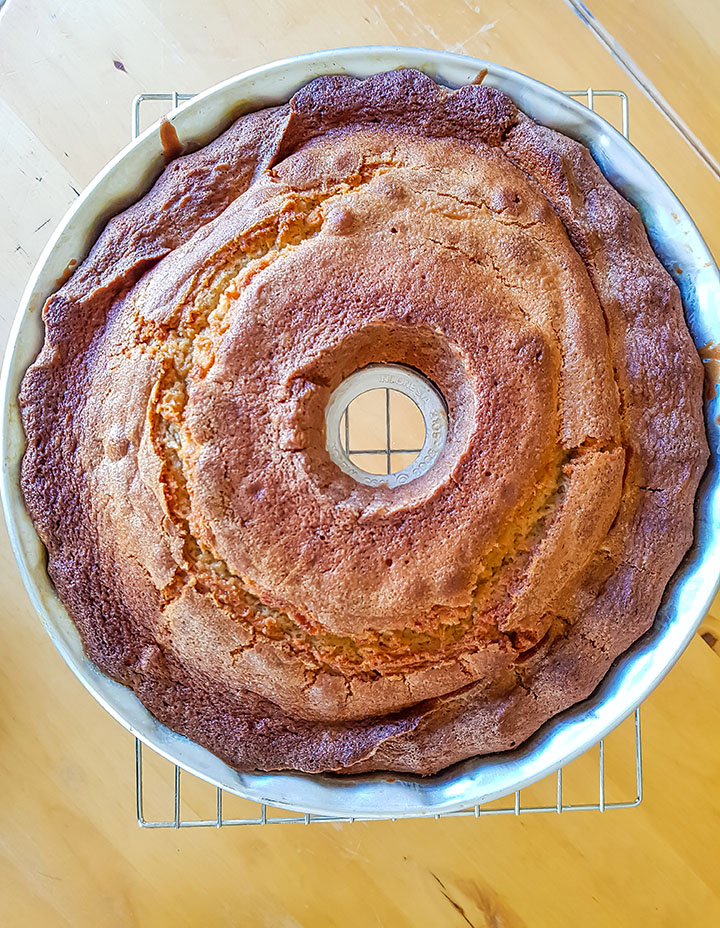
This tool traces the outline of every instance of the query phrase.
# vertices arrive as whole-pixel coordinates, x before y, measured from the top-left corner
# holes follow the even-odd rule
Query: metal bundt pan
[[[258,802],[305,812],[376,817],[403,817],[451,811],[498,798],[540,779],[592,747],[640,704],[677,660],[698,627],[716,592],[720,559],[720,487],[718,461],[720,399],[706,402],[706,418],[712,456],[697,497],[695,542],[668,586],[653,628],[615,663],[591,698],[550,720],[527,743],[509,753],[472,759],[429,778],[369,774],[355,777],[295,774],[242,774],[233,770],[203,748],[158,723],[129,690],[100,673],[85,655],[77,632],[57,596],[47,574],[45,550],[25,510],[19,486],[19,470],[25,443],[17,403],[20,380],[43,342],[42,306],[70,261],[83,259],[106,220],[144,193],[162,168],[162,150],[157,123],[112,160],[83,192],[53,234],[30,278],[15,320],[5,358],[2,381],[2,498],[13,549],[26,589],[53,642],[80,681],[112,715],[143,742],[178,765],[217,786]],[[647,161],[609,124],[581,104],[529,77],[478,59],[443,52],[401,47],[363,47],[313,53],[254,69],[211,88],[173,111],[171,119],[180,137],[205,143],[215,137],[242,108],[248,111],[284,102],[311,78],[334,72],[361,77],[402,66],[416,68],[450,86],[469,83],[482,67],[488,69],[485,83],[503,90],[533,118],[587,144],[609,181],[640,210],[656,253],[681,288],[690,331],[697,346],[720,341],[720,274],[706,245],[683,206]]]

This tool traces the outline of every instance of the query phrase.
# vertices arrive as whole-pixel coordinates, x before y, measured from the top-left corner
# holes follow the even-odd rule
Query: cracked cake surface
[[[134,691],[156,717],[241,769],[353,772],[384,770],[429,774],[470,756],[514,748],[554,715],[591,694],[616,658],[651,626],[666,584],[692,540],[694,495],[707,458],[702,412],[702,369],[683,317],[679,291],[653,253],[639,215],[608,183],[584,146],[530,120],[502,92],[476,84],[450,91],[417,71],[399,70],[368,78],[318,77],[282,106],[243,116],[213,143],[170,164],[145,197],[110,221],[85,260],[44,306],[45,343],[23,382],[20,400],[27,441],[21,479],[27,507],[48,551],[48,571],[95,664]],[[360,485],[333,464],[325,448],[324,411],[332,391],[351,373],[373,363],[407,364],[437,385],[448,408],[448,442],[427,474],[393,489]]]

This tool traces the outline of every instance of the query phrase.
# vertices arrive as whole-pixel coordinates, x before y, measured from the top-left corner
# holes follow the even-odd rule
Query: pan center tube
[[[448,417],[445,401],[435,386],[419,372],[406,366],[391,364],[373,364],[355,372],[343,381],[332,393],[325,412],[326,448],[333,462],[344,472],[363,485],[396,487],[404,485],[426,473],[434,465],[447,441]]]

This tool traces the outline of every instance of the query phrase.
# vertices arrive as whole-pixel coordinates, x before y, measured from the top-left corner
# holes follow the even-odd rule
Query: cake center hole
[[[389,474],[396,473],[411,465],[420,453],[425,440],[426,431],[422,412],[414,400],[399,391],[389,388],[376,388],[361,394],[350,402],[340,421],[340,441],[343,449],[353,463],[365,472],[373,474]]]
[[[350,375],[334,392],[326,410],[327,448],[331,457],[340,468],[358,481],[364,484],[397,486],[408,482],[429,470],[439,455],[447,437],[447,415],[442,396],[428,380],[414,370],[397,365],[372,365]]]

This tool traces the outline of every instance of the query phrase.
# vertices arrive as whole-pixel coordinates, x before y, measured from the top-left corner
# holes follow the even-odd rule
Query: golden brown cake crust
[[[637,212],[609,185],[583,146],[529,120],[499,91],[473,84],[452,92],[415,71],[396,71],[366,79],[322,77],[300,90],[287,105],[243,117],[208,147],[172,162],[145,198],[109,222],[85,262],[45,305],[45,346],[23,381],[21,404],[28,443],[21,476],[28,509],[49,552],[48,570],[93,659],[102,670],[129,686],[158,718],[240,768],[354,772],[381,769],[429,774],[464,758],[515,747],[554,714],[591,694],[615,658],[651,626],[664,588],[692,539],[693,498],[707,457],[702,416],[702,369],[683,318],[678,290],[653,254]],[[324,407],[345,376],[372,362],[408,363],[438,385],[449,407],[449,442],[429,473],[397,490],[361,486],[339,471],[325,452]]]

